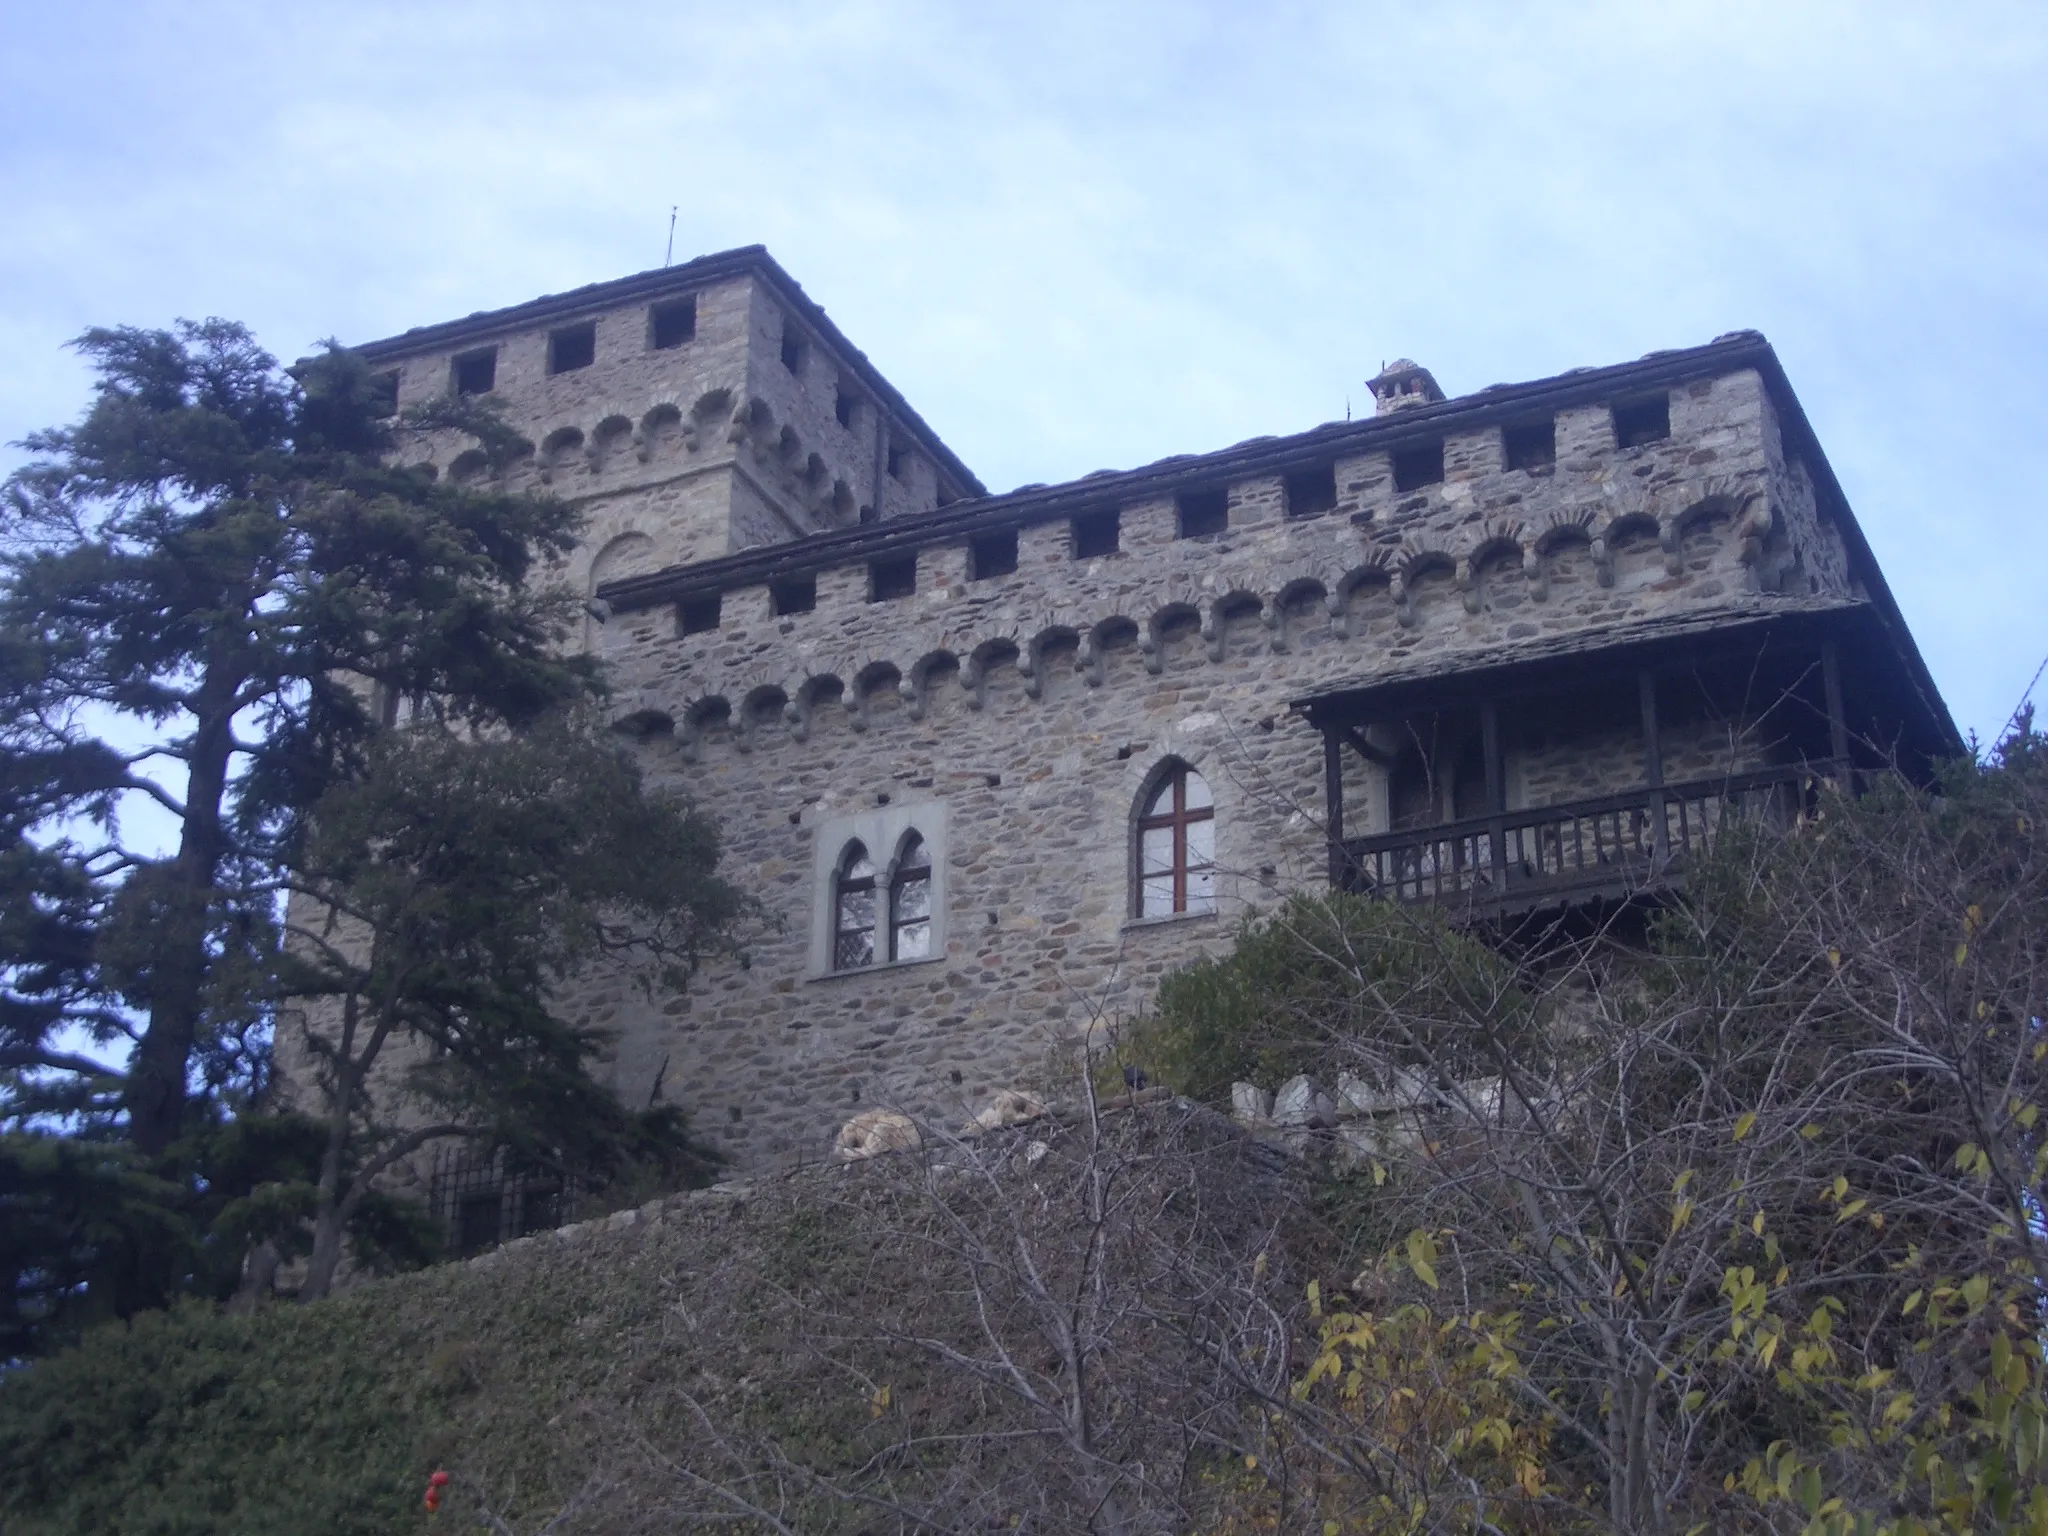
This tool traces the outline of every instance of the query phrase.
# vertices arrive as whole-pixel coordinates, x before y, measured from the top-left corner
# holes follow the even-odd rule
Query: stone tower
[[[980,483],[794,281],[757,245],[409,332],[357,349],[386,373],[400,408],[446,393],[487,396],[537,448],[519,478],[585,507],[590,530],[575,577],[589,592],[602,582],[843,528],[929,511],[984,492]],[[453,445],[428,443],[424,449],[445,473],[464,479],[486,473],[481,454],[444,454]]]

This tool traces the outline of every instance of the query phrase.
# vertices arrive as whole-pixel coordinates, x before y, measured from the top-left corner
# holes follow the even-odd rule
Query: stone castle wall
[[[499,482],[511,489],[546,492],[581,505],[589,533],[566,578],[587,593],[599,582],[857,524],[865,508],[886,519],[927,511],[960,493],[917,432],[902,424],[834,342],[810,329],[761,280],[740,275],[694,291],[694,335],[672,348],[651,346],[652,306],[641,304],[571,315],[545,326],[424,348],[391,361],[401,410],[452,391],[457,359],[483,350],[495,353],[491,399],[536,450]],[[430,433],[408,445],[408,455],[462,480],[487,475],[480,456],[451,435]],[[569,372],[551,372],[551,336],[582,324],[594,327],[592,362]],[[888,473],[890,445],[899,447],[897,474]]]
[[[1291,518],[1281,475],[1227,478],[1228,529],[1182,539],[1174,497],[1156,492],[1118,501],[1119,551],[1076,560],[1066,520],[1023,526],[1014,574],[975,580],[964,535],[920,549],[911,594],[875,602],[866,563],[820,570],[812,610],[778,613],[765,584],[723,591],[717,629],[683,635],[673,604],[613,613],[600,630],[622,717],[662,723],[641,746],[652,780],[691,793],[723,827],[731,872],[764,900],[778,926],[752,941],[745,964],[716,965],[685,996],[647,1001],[622,982],[594,981],[565,1003],[578,1019],[619,1031],[614,1081],[628,1101],[645,1102],[658,1084],[744,1167],[822,1154],[840,1121],[877,1105],[961,1113],[1029,1077],[1062,1037],[1146,1005],[1162,971],[1222,945],[1237,914],[1325,878],[1320,740],[1287,707],[1314,687],[1507,657],[1533,646],[1587,644],[1676,618],[1750,615],[1813,594],[1850,597],[1840,545],[1781,453],[1760,377],[1744,370],[1672,389],[1668,439],[1618,448],[1606,403],[1559,411],[1554,465],[1507,469],[1498,424],[1450,435],[1442,483],[1400,492],[1386,451],[1337,459],[1335,508]],[[932,958],[835,974],[824,967],[822,882],[848,836],[896,838],[908,826],[943,841],[942,922]],[[1221,902],[1215,913],[1143,921],[1132,916],[1132,824],[1139,797],[1163,763],[1178,759],[1204,774],[1215,796]],[[1508,739],[1511,791],[1534,805],[1640,783],[1640,737],[1567,719],[1516,723]],[[1703,721],[1676,724],[1665,746],[1672,777],[1750,765],[1769,749]],[[1346,814],[1351,835],[1385,828],[1384,792]]]
[[[617,711],[654,783],[691,794],[721,825],[729,873],[763,902],[768,919],[740,960],[713,964],[684,995],[649,998],[623,977],[594,975],[561,1000],[569,1015],[618,1037],[607,1071],[627,1102],[678,1101],[743,1170],[824,1156],[840,1123],[868,1108],[962,1115],[1032,1078],[1061,1043],[1148,1006],[1162,972],[1224,945],[1238,915],[1327,878],[1321,740],[1288,705],[1316,688],[1443,674],[1541,652],[1593,651],[1639,634],[1863,597],[1807,467],[1787,446],[1762,375],[1745,364],[1625,400],[1557,379],[1535,395],[1469,396],[1439,430],[1441,474],[1414,472],[1416,444],[1436,448],[1427,412],[1377,427],[1336,428],[974,503],[960,515],[925,516],[978,489],[951,454],[766,256],[741,252],[371,346],[365,354],[397,372],[401,407],[450,391],[461,355],[495,348],[493,398],[536,450],[501,483],[570,498],[586,512],[586,538],[562,576],[592,599],[609,582],[666,571],[672,594],[594,600],[584,640],[608,661]],[[1585,798],[1640,783],[1644,747],[1628,699],[1507,701],[1502,716],[1510,808]],[[831,971],[831,873],[853,837],[883,869],[912,830],[933,849],[934,936],[929,958]],[[1219,895],[1214,911],[1135,918],[1134,819],[1141,796],[1173,762],[1201,773],[1214,796]],[[1777,749],[1736,722],[1674,716],[1661,734],[1669,781],[1754,765]],[[1385,776],[1347,775],[1346,834],[1388,828]],[[695,332],[682,346],[653,347],[653,314],[694,284]],[[425,438],[414,454],[458,479],[490,473],[463,443]],[[550,334],[593,324],[591,363],[550,372]],[[1112,553],[1077,554],[1077,518],[1118,525]],[[1194,497],[1219,493],[1227,526],[1187,536]],[[1658,429],[1621,442],[1617,423],[1648,403]],[[897,540],[841,533],[871,520]]]

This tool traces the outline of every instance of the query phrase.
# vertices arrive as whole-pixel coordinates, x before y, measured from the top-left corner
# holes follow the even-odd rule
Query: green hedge
[[[605,1428],[583,1411],[590,1403],[633,1396],[628,1380],[653,1368],[701,1368],[700,1346],[729,1361],[756,1348],[760,1287],[726,1287],[718,1271],[785,1268],[789,1211],[701,1201],[651,1227],[524,1244],[485,1265],[452,1265],[366,1285],[323,1304],[270,1306],[251,1317],[222,1317],[197,1304],[91,1332],[81,1345],[0,1380],[0,1528],[10,1536],[89,1531],[121,1536],[294,1532],[317,1536],[420,1530],[425,1479],[436,1466],[455,1466],[461,1479],[441,1519],[467,1528],[464,1506],[481,1490],[499,1514],[523,1527],[569,1499],[587,1476]],[[706,1337],[677,1342],[665,1325],[677,1303],[710,1323]]]

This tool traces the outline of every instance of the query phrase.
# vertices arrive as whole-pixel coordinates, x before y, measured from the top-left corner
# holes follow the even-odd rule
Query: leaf
[[[1799,1477],[1799,1499],[1806,1513],[1811,1516],[1819,1513],[1823,1495],[1821,1475],[1818,1467],[1806,1467]]]
[[[1437,1250],[1433,1238],[1425,1231],[1417,1229],[1409,1233],[1406,1243],[1406,1252],[1409,1265],[1416,1277],[1433,1290],[1438,1289],[1439,1285],[1434,1266]]]
[[[1756,1110],[1746,1112],[1737,1119],[1733,1134],[1733,1140],[1740,1142],[1749,1134],[1754,1127],[1758,1118]]]

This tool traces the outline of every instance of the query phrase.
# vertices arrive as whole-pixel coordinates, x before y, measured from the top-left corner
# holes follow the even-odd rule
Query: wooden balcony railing
[[[1742,818],[1788,827],[1801,813],[1817,777],[1810,766],[1760,770],[1469,819],[1426,828],[1345,840],[1345,885],[1349,889],[1391,900],[1453,904],[1485,911],[1528,910],[1599,897],[1624,897],[1675,885],[1687,855],[1707,849],[1720,828]]]

